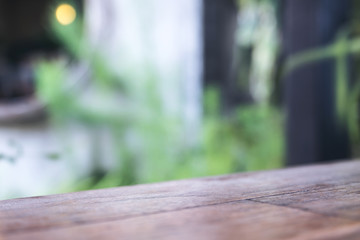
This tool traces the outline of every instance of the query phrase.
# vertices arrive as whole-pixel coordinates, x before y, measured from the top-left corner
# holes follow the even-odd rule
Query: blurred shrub
[[[217,169],[224,169],[223,172],[244,171],[277,168],[282,167],[283,142],[282,119],[281,114],[276,109],[266,105],[257,105],[239,106],[238,109],[229,115],[224,115],[220,113],[218,97],[215,89],[209,88],[206,93],[205,98],[204,137],[205,158],[211,163],[215,165],[212,170],[216,172]]]
[[[116,162],[110,169],[101,169],[97,164],[101,159],[101,155],[94,158],[94,170],[79,182],[71,187],[74,190],[114,186],[220,174],[242,171],[274,168],[282,166],[283,139],[281,127],[281,114],[267,105],[240,106],[237,111],[228,115],[221,114],[218,94],[216,89],[210,88],[205,93],[205,110],[201,127],[197,133],[188,133],[181,117],[167,111],[159,90],[161,83],[150,63],[139,66],[134,66],[122,71],[112,69],[102,56],[100,51],[92,48],[82,31],[82,23],[76,22],[65,27],[54,22],[55,34],[63,43],[73,59],[70,63],[62,59],[40,63],[37,68],[37,94],[47,105],[50,115],[56,125],[65,128],[72,122],[87,126],[91,129],[106,129],[114,147],[106,151],[112,151]],[[87,75],[83,78],[76,77],[76,65],[85,65]],[[93,147],[95,155],[102,152],[98,137],[95,133]]]

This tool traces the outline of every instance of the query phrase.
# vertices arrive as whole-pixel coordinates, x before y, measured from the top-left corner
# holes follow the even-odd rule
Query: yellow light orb
[[[55,15],[58,22],[63,25],[68,25],[75,21],[76,15],[76,11],[73,6],[72,6],[68,4],[60,4],[56,9]]]

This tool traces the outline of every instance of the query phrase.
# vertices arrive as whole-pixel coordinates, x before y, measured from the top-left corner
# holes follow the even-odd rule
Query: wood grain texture
[[[271,171],[239,174],[207,178],[160,183],[48,196],[0,201],[0,239],[174,239],[360,239],[360,161],[347,162]]]

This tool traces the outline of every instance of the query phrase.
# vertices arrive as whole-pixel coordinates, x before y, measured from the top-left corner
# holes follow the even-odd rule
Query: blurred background
[[[160,0],[31,0],[0,0],[0,199],[31,196],[223,174],[279,168],[290,166],[356,158],[360,153],[359,141],[360,51],[360,2],[355,0],[185,0],[178,1]]]

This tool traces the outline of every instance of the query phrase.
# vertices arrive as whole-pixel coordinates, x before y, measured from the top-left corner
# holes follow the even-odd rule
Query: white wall
[[[129,64],[142,66],[147,59],[154,64],[157,72],[161,77],[161,83],[164,100],[169,110],[178,115],[184,116],[188,125],[189,132],[194,133],[199,127],[201,115],[201,108],[202,40],[201,31],[202,14],[202,0],[183,0],[179,1],[169,0],[88,0],[86,7],[86,20],[88,24],[89,33],[95,45],[105,49],[106,57],[111,60],[111,64],[116,68],[120,68]]]

